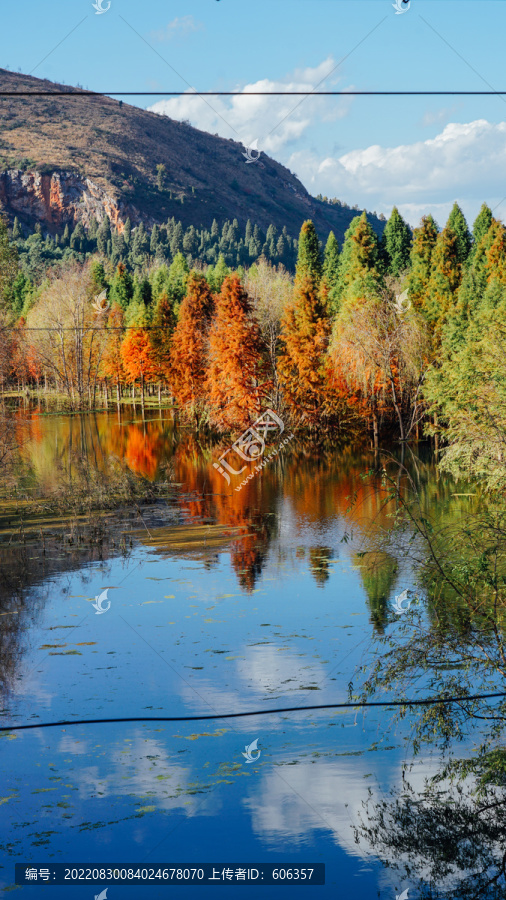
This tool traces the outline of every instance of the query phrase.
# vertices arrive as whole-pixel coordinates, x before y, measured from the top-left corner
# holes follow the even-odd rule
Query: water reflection
[[[360,665],[370,670],[389,640],[396,646],[374,685],[395,695],[401,676],[407,689],[447,690],[475,677],[477,689],[501,669],[502,638],[474,607],[429,605],[407,623],[398,622],[389,610],[394,594],[413,583],[402,538],[393,527],[398,504],[385,473],[365,447],[322,446],[295,440],[237,493],[212,465],[226,447],[180,428],[168,413],[147,414],[144,422],[104,415],[50,417],[30,410],[14,416],[21,446],[12,473],[19,494],[58,495],[63,479],[78,492],[100,483],[107,487],[111,460],[117,459],[150,484],[172,482],[174,503],[140,504],[133,520],[120,520],[126,531],[145,526],[143,545],[121,546],[112,527],[88,545],[60,541],[56,534],[40,542],[0,543],[0,679],[7,697],[5,716],[90,716],[97,708],[116,715],[142,711],[180,714],[256,709],[280,699],[289,704],[344,701]],[[57,856],[96,858],[105,834],[109,857],[148,855],[166,829],[174,853],[213,846],[221,828],[238,860],[253,846],[259,857],[315,852],[349,869],[349,896],[373,897],[379,886],[393,895],[409,885],[428,898],[498,898],[504,890],[504,755],[501,744],[502,722],[491,721],[492,745],[480,771],[470,768],[470,734],[478,745],[490,723],[479,725],[479,715],[494,716],[493,707],[473,708],[476,718],[462,735],[460,768],[444,769],[456,760],[438,755],[407,774],[404,770],[416,724],[425,720],[434,748],[436,717],[446,740],[457,720],[439,708],[392,723],[389,715],[313,714],[237,720],[233,728],[213,722],[194,734],[180,726],[40,733],[2,743],[2,764],[7,786],[5,808],[18,855],[42,846]],[[420,507],[440,523],[472,507],[473,499],[454,500],[454,483],[437,475],[432,459],[406,451],[406,472],[393,460],[385,464],[402,497],[409,499],[409,475],[417,482]],[[171,514],[180,526],[220,526],[227,540],[197,557],[189,547],[157,556],[154,535]],[[106,583],[118,589],[110,618],[86,616],[87,597]],[[469,666],[470,639],[495,655],[489,668]],[[83,619],[82,631],[62,643],[65,653],[46,651],[60,628],[71,628]],[[245,743],[259,737],[263,757],[250,769],[240,757]],[[173,831],[180,817],[189,831]],[[458,771],[459,788],[447,779]],[[424,783],[439,772],[439,783]],[[388,874],[377,873],[378,859]]]

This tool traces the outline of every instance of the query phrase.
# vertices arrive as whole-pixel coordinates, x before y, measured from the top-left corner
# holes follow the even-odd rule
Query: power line
[[[117,331],[122,332],[128,330],[148,331],[155,330],[168,330],[169,326],[146,326],[142,325],[134,326],[127,326],[92,328],[84,326],[64,327],[60,328],[56,327],[20,327],[19,329],[14,326],[0,326],[0,332],[5,331],[19,331],[20,334],[30,331],[40,331],[44,332],[53,331],[58,333],[70,331],[84,332],[87,334],[95,332],[108,332]]]
[[[198,92],[176,91],[72,91],[0,91],[0,97],[20,97],[39,96],[43,97],[60,96],[79,98],[90,97],[133,96],[158,96],[181,97],[226,96],[242,97],[255,96],[394,96],[485,96],[506,95],[506,91],[493,90],[471,91],[454,90],[384,91],[320,91],[316,92],[300,91],[264,91],[248,92],[226,91],[204,91]]]
[[[243,712],[205,715],[168,717],[164,716],[155,717],[149,716],[69,720],[0,727],[0,732],[27,730],[39,728],[94,724],[123,723],[150,722],[185,722],[209,720],[239,718],[290,712],[323,710],[328,709],[347,709],[381,707],[406,707],[436,705],[458,702],[467,702],[476,700],[506,697],[506,692],[444,698],[429,698],[420,700],[355,702],[278,708]]]

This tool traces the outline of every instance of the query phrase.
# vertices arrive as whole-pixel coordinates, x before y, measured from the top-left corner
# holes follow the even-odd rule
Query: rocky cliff
[[[112,223],[121,232],[128,216],[131,220],[133,226],[145,218],[133,207],[124,203],[88,178],[84,178],[70,172],[54,172],[50,174],[43,174],[37,171],[23,171],[19,169],[10,169],[0,174],[0,207],[8,213],[10,219],[15,215],[25,223],[40,222],[51,232],[61,231],[68,223],[72,228],[79,220],[87,229],[93,216],[100,222],[107,213]]]

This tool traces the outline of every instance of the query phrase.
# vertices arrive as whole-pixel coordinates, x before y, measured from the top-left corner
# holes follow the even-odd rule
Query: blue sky
[[[0,41],[0,66],[51,79],[103,91],[154,90],[297,90],[310,91],[319,81],[325,90],[506,90],[504,67],[505,0],[411,0],[410,9],[397,16],[390,0],[172,0],[112,0],[109,12],[97,16],[91,0],[44,1],[26,0],[3,8]],[[199,98],[130,98],[132,102],[189,121],[198,128],[248,143],[258,140],[258,147],[296,172],[311,194],[321,193],[388,214],[394,202],[413,225],[429,210],[441,224],[456,199],[472,221],[483,200],[490,204],[500,218],[506,215],[506,96],[502,97],[309,98],[293,109],[301,98],[208,98],[209,105]]]

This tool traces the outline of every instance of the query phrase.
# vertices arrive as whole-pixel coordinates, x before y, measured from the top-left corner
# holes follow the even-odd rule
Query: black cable
[[[445,698],[431,698],[419,700],[393,701],[378,701],[329,704],[279,708],[234,713],[191,716],[168,717],[164,716],[156,717],[148,716],[71,720],[8,726],[1,726],[0,731],[17,731],[48,727],[56,727],[76,725],[136,722],[180,722],[237,718],[288,712],[330,709],[349,709],[369,707],[385,707],[404,706],[409,707],[436,704],[443,704],[501,697],[506,697],[506,692]]]
[[[124,91],[120,92],[108,91],[83,91],[70,90],[68,91],[0,91],[0,97],[53,96],[61,96],[82,98],[87,97],[140,96],[170,96],[176,97],[229,96],[241,97],[254,96],[393,96],[484,96],[505,95],[506,91],[491,90],[473,91],[450,90],[432,91],[428,90],[412,91],[290,91],[239,92],[235,91],[172,91]]]

